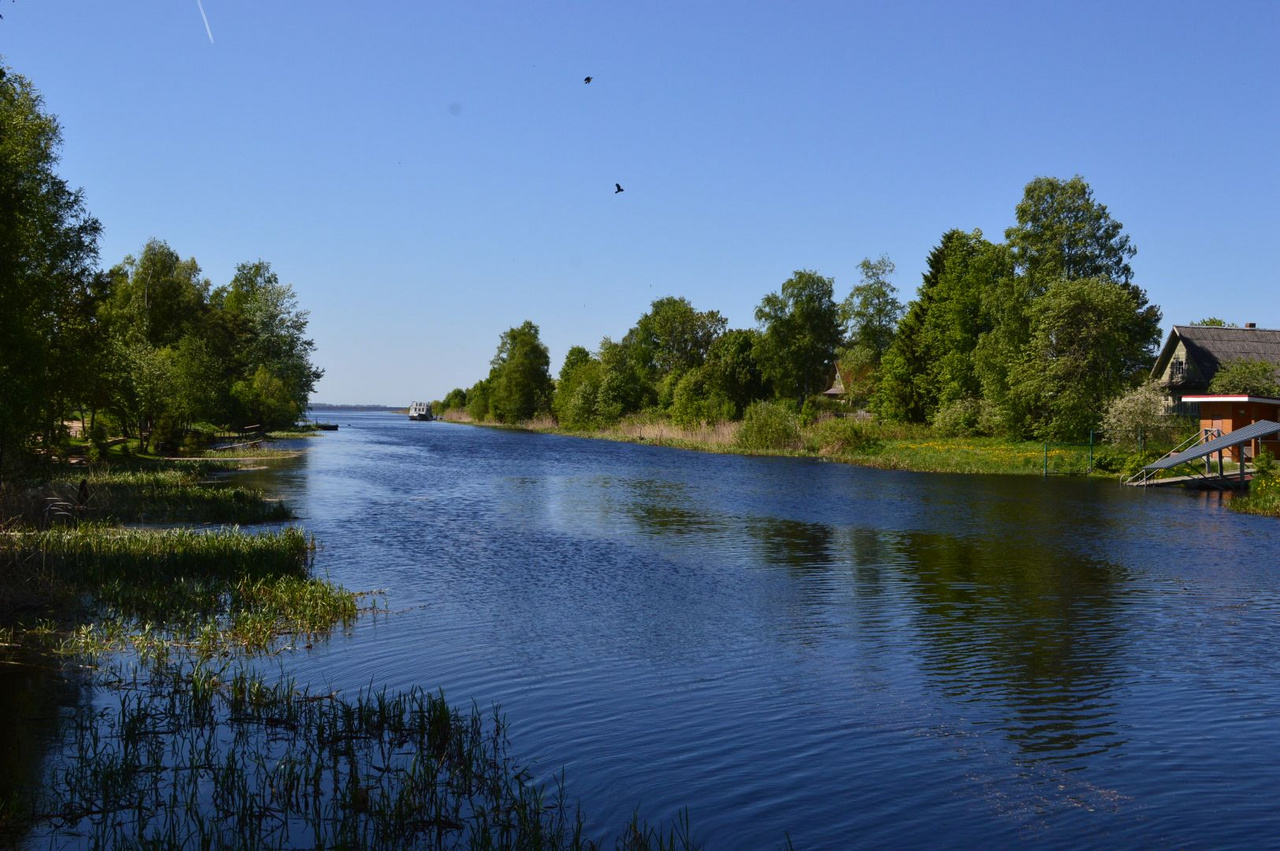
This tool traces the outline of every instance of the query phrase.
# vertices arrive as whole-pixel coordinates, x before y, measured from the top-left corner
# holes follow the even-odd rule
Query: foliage
[[[489,408],[489,415],[500,422],[513,423],[530,419],[536,414],[550,412],[553,386],[549,370],[550,358],[546,346],[541,342],[538,327],[529,320],[517,327],[513,327],[501,335],[497,351],[491,362]]]
[[[666,297],[653,301],[649,311],[643,315],[625,339],[634,349],[641,369],[655,381],[669,375],[682,373],[701,366],[711,345],[726,330],[727,322],[717,311],[697,311],[686,298]]]
[[[1168,396],[1157,382],[1149,380],[1129,391],[1116,397],[1107,405],[1101,421],[1101,427],[1108,443],[1128,452],[1136,451],[1150,444],[1157,446],[1177,444],[1179,434],[1189,431],[1191,427],[1188,419],[1171,414]]]
[[[801,444],[799,424],[796,415],[783,403],[762,401],[754,403],[747,408],[735,441],[739,448],[752,452],[784,451],[798,449]]]
[[[93,303],[99,283],[94,274],[101,224],[87,212],[81,190],[74,190],[56,174],[62,133],[56,118],[43,110],[43,100],[28,80],[7,67],[0,66],[0,343],[0,470],[10,451],[24,449],[36,432],[50,440],[62,418],[65,393],[82,355],[78,345],[94,338],[90,313],[84,309]]]
[[[766,295],[754,313],[763,328],[756,347],[756,360],[764,377],[769,380],[779,397],[800,399],[825,390],[833,371],[836,351],[841,341],[838,306],[834,300],[834,281],[811,271],[797,271],[782,286],[779,292]]]
[[[713,390],[710,385],[705,370],[697,369],[685,373],[675,387],[670,413],[672,421],[679,426],[688,427],[699,425],[711,425],[734,418],[736,411],[735,403]]]
[[[488,419],[490,411],[490,383],[488,379],[481,379],[467,391],[467,412],[471,419],[477,422],[482,422]]]
[[[1016,365],[1011,375],[1013,392],[1021,401],[1029,430],[1041,438],[1064,440],[1078,438],[1099,426],[1104,404],[1130,387],[1134,379],[1135,351],[1149,351],[1149,341],[1134,340],[1129,334],[1135,307],[1132,292],[1106,278],[1056,281],[1032,307],[1032,336],[1021,360]]]
[[[1052,282],[1061,279],[1106,278],[1122,285],[1130,285],[1133,273],[1128,261],[1136,254],[1136,249],[1123,231],[1123,225],[1111,217],[1106,206],[1094,201],[1092,188],[1077,174],[1069,180],[1047,177],[1037,177],[1025,186],[1023,199],[1016,207],[1017,225],[1007,229],[1005,235],[1020,273],[1031,280],[1037,293],[1045,291]]]
[[[560,426],[573,430],[583,430],[599,427],[602,419],[598,408],[602,369],[600,361],[594,357],[583,347],[575,346],[567,353],[555,390],[552,406],[553,412]]]
[[[839,456],[874,453],[882,447],[883,443],[869,426],[850,417],[828,417],[818,421],[805,435],[805,443],[814,451],[823,456]]]
[[[1276,475],[1275,458],[1269,450],[1262,450],[1254,459],[1254,473],[1249,485],[1248,495],[1237,496],[1230,501],[1229,506],[1232,510],[1248,513],[1276,517],[1280,517],[1280,479]]]
[[[442,414],[445,410],[459,409],[465,409],[467,405],[467,395],[465,390],[461,388],[454,388],[446,394],[440,405],[440,410]]]
[[[911,303],[881,366],[881,376],[872,406],[879,415],[898,421],[921,422],[933,420],[936,409],[953,401],[980,397],[981,391],[976,353],[982,335],[991,333],[1005,303],[991,296],[996,289],[1008,289],[1007,282],[1014,276],[1010,252],[985,240],[978,229],[970,233],[953,230],[946,232],[928,257],[928,266],[917,299]]]
[[[1238,360],[1222,364],[1211,381],[1208,388],[1211,393],[1228,394],[1244,394],[1272,398],[1280,398],[1280,369],[1276,364],[1264,361]]]
[[[933,415],[932,424],[937,434],[946,437],[964,437],[979,434],[980,427],[981,401],[972,397],[966,397],[952,400],[938,407]]]
[[[1220,318],[1214,317],[1209,317],[1189,324],[1195,326],[1218,327],[1235,327],[1234,323],[1229,323]]]
[[[750,403],[767,397],[769,390],[756,356],[760,333],[750,329],[731,329],[718,336],[710,346],[700,372],[700,378],[708,396],[724,400],[732,406],[731,418],[739,419]]]
[[[885,255],[873,261],[866,257],[860,262],[861,282],[853,288],[840,307],[840,319],[844,325],[847,345],[870,352],[872,363],[877,366],[892,343],[898,325],[904,313],[904,307],[895,295],[897,290],[888,280],[895,270],[893,262]]]

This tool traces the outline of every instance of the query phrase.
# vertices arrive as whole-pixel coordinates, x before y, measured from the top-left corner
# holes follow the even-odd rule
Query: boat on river
[[[409,419],[415,421],[429,421],[434,420],[434,416],[431,404],[429,403],[414,401],[409,408]]]

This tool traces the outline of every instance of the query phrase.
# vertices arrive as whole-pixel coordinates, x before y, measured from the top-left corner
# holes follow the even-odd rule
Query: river
[[[409,420],[388,413],[327,412],[341,430],[305,441],[305,455],[253,476],[285,499],[320,541],[316,571],[354,590],[384,589],[390,610],[287,660],[288,672],[305,682],[350,691],[366,686],[441,688],[454,704],[502,707],[517,755],[544,782],[563,772],[569,795],[581,803],[590,835],[613,840],[635,811],[652,822],[673,819],[687,806],[694,834],[710,848],[846,848],[852,845],[937,848],[1033,842],[1041,847],[1259,847],[1280,837],[1280,661],[1280,521],[1232,514],[1214,496],[1128,489],[1103,480],[896,473],[803,459],[749,458]]]

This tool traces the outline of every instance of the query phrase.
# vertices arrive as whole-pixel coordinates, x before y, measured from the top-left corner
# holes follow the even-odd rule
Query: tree
[[[442,401],[439,409],[441,413],[448,410],[456,410],[465,409],[467,405],[467,398],[466,391],[461,388],[455,388],[448,392]]]
[[[824,390],[833,372],[836,350],[841,341],[839,309],[834,299],[834,280],[802,269],[784,283],[779,292],[766,295],[754,313],[763,330],[757,344],[756,357],[762,372],[780,396],[795,398],[801,401],[807,396]]]
[[[217,323],[210,323],[209,334],[214,335],[223,347],[230,345],[231,349],[222,351],[223,362],[230,366],[231,379],[259,383],[258,371],[265,368],[279,386],[282,394],[297,411],[294,418],[306,410],[311,393],[324,372],[312,363],[315,343],[306,336],[310,312],[299,309],[293,286],[280,282],[270,263],[259,260],[239,263],[230,284],[215,291],[211,299],[215,312],[221,314]],[[288,408],[278,404],[269,408],[278,416],[285,416]],[[272,425],[289,423],[272,421]],[[248,415],[241,409],[240,416]]]
[[[1090,186],[1077,174],[1069,180],[1039,176],[1026,185],[1023,198],[1016,208],[1017,225],[1006,230],[1005,235],[1021,274],[1032,280],[1035,292],[1043,292],[1053,280],[1104,277],[1124,286],[1131,283],[1133,273],[1128,261],[1137,253],[1121,223],[1111,218],[1106,206],[1095,201]]]
[[[173,346],[183,337],[200,326],[208,309],[210,282],[202,276],[201,270],[194,258],[183,259],[163,240],[153,238],[147,242],[139,256],[128,256],[110,272],[115,282],[108,311],[111,326],[116,333],[158,348]]]
[[[55,172],[62,140],[57,118],[43,111],[43,100],[26,78],[0,65],[0,470],[9,450],[24,447],[32,435],[41,431],[50,440],[63,417],[57,374],[67,369],[67,358],[83,364],[68,335],[79,329],[73,318],[93,285],[101,225],[86,210],[81,190],[73,190]]]
[[[732,329],[721,334],[709,347],[706,358],[700,371],[705,389],[710,396],[726,400],[732,407],[732,418],[739,418],[752,402],[766,398],[769,394],[769,388],[756,357],[756,353],[760,338],[759,332],[751,329]]]
[[[875,261],[865,258],[860,263],[861,283],[854,286],[840,308],[841,320],[845,327],[846,343],[837,353],[837,368],[845,389],[846,398],[860,406],[867,403],[873,395],[878,383],[881,363],[894,338],[898,324],[903,317],[904,307],[896,297],[896,289],[888,280],[895,267],[886,255]]]
[[[1161,445],[1172,445],[1179,433],[1186,430],[1187,419],[1171,414],[1168,394],[1156,381],[1148,380],[1131,390],[1113,399],[1106,407],[1101,424],[1103,431],[1108,442],[1128,451],[1136,451],[1151,442]]]
[[[1107,403],[1134,385],[1136,378],[1134,363],[1142,363],[1141,352],[1150,353],[1155,341],[1134,339],[1130,332],[1136,307],[1131,290],[1106,278],[1056,281],[1032,307],[1032,340],[1011,374],[1012,393],[1020,400],[1020,411],[1025,418],[1023,430],[1048,439],[1076,439],[1097,428]]]
[[[1197,326],[1220,327],[1236,327],[1234,323],[1227,323],[1226,321],[1216,317],[1210,317],[1189,324]]]
[[[601,422],[613,422],[628,414],[642,410],[655,404],[657,400],[657,393],[648,373],[643,369],[644,357],[634,343],[625,338],[620,342],[615,342],[606,337],[601,340],[598,354],[600,373],[596,404],[596,413]]]
[[[666,297],[653,301],[649,312],[643,315],[629,335],[638,349],[644,353],[645,365],[653,370],[659,378],[675,373],[682,373],[701,365],[711,344],[727,328],[727,320],[716,311],[697,311],[686,298]]]
[[[1237,360],[1222,364],[1209,384],[1209,392],[1217,394],[1243,394],[1271,398],[1280,398],[1280,368],[1275,364],[1267,361],[1245,360]]]
[[[510,423],[531,419],[535,414],[549,412],[554,387],[549,372],[549,352],[540,340],[538,327],[529,320],[502,333],[497,351],[491,362],[489,412],[501,422]]]
[[[887,279],[896,270],[893,262],[885,255],[873,261],[865,257],[860,263],[861,283],[855,285],[841,306],[840,317],[845,326],[847,345],[851,348],[861,348],[871,353],[872,361],[878,365],[891,344],[904,311],[903,305],[896,297],[897,290]]]
[[[873,409],[888,419],[916,422],[932,421],[939,408],[962,401],[971,406],[983,393],[974,353],[983,335],[991,332],[997,320],[989,306],[995,300],[991,296],[1013,277],[1012,262],[1006,247],[987,242],[980,230],[969,232],[954,229],[944,233],[940,242],[931,252],[917,299],[910,306],[882,363]]]
[[[490,383],[488,379],[482,379],[466,391],[467,403],[466,410],[471,419],[477,422],[482,422],[488,419],[490,414]]]
[[[600,418],[598,407],[601,378],[601,363],[583,346],[574,346],[568,352],[559,374],[552,405],[553,412],[560,426],[571,429],[588,429],[598,425]]]

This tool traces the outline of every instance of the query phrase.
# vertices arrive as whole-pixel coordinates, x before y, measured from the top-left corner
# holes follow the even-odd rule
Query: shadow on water
[[[0,658],[0,753],[0,845],[16,844],[31,824],[33,793],[42,786],[46,759],[57,746],[60,719],[65,710],[76,705],[84,696],[80,686],[64,677],[57,667],[26,652]]]

